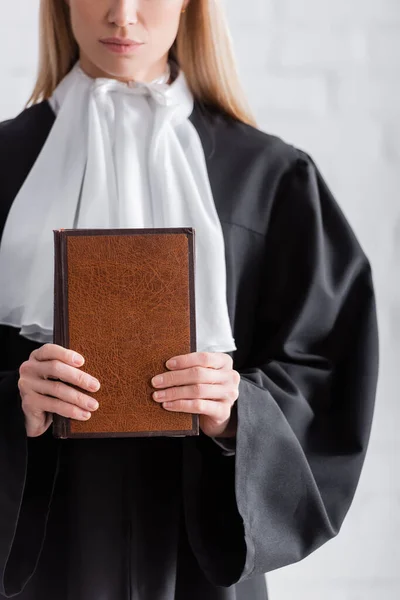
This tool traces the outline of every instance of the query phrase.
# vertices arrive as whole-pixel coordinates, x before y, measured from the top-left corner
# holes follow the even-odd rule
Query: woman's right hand
[[[19,371],[20,377],[18,383],[19,390],[22,400],[22,407],[25,417],[27,437],[37,437],[46,432],[53,420],[53,413],[66,417],[84,421],[91,417],[91,412],[98,408],[98,402],[84,393],[71,387],[68,383],[92,393],[98,391],[100,384],[97,380],[77,367],[84,365],[84,359],[80,354],[55,344],[45,344],[31,353],[29,359],[21,365]],[[49,378],[58,379],[55,382]]]

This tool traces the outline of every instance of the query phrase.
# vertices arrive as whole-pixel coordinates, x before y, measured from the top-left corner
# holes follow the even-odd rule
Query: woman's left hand
[[[238,397],[240,377],[239,373],[232,369],[233,362],[231,356],[225,353],[203,352],[195,352],[189,354],[173,357],[166,362],[166,367],[170,370],[153,378],[151,384],[160,391],[152,393],[154,400],[162,404],[165,409],[171,411],[191,413],[200,415],[199,421],[200,427],[205,434],[211,437],[234,437],[237,427],[231,423],[232,408]]]

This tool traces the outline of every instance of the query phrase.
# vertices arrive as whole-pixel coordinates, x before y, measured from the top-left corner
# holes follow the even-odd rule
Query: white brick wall
[[[399,434],[400,410],[397,375],[400,361],[400,201],[400,0],[234,0],[222,0],[227,8],[241,73],[261,128],[281,136],[311,153],[319,165],[372,261],[377,289],[381,340],[381,373],[377,406],[370,450],[356,498],[339,536],[302,563],[281,570],[268,576],[272,600],[396,600],[400,597],[400,478],[396,458],[400,450]],[[31,90],[37,57],[36,32],[38,0],[2,0],[0,21],[0,120],[14,115],[21,109]]]

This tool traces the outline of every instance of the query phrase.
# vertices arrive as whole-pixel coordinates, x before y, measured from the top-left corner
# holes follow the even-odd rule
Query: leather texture
[[[167,411],[152,399],[152,376],[166,371],[165,362],[173,356],[195,351],[194,262],[194,230],[190,228],[174,228],[170,229],[55,230],[55,275],[54,342],[81,353],[86,360],[82,368],[101,382],[100,391],[90,395],[97,399],[100,406],[88,421],[79,421],[54,415],[54,433],[56,437],[111,437],[169,435],[198,435],[198,416]]]

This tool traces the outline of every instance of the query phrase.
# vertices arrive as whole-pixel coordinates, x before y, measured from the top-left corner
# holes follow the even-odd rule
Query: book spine
[[[191,228],[187,230],[188,248],[189,270],[189,285],[190,307],[190,352],[197,352],[197,347],[196,323],[195,300],[195,276],[196,254],[196,246],[195,229]],[[192,430],[191,435],[199,435],[199,414],[192,414]]]
[[[53,343],[65,347],[66,342],[65,329],[65,313],[66,309],[64,299],[64,294],[63,292],[65,280],[65,254],[63,251],[63,243],[65,243],[65,238],[60,230],[55,230],[54,232],[54,309],[53,332]],[[53,414],[53,433],[54,437],[64,439],[68,438],[68,419],[57,414]]]

